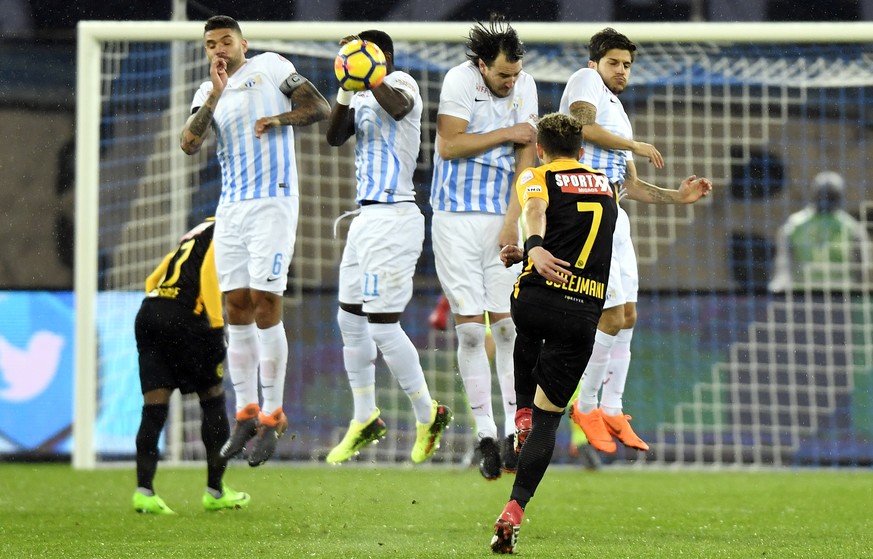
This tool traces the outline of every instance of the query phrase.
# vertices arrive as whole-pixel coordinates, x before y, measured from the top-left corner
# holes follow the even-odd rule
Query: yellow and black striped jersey
[[[522,207],[531,197],[546,200],[546,230],[542,246],[554,256],[570,263],[572,275],[565,284],[551,282],[539,275],[529,257],[525,253],[524,268],[517,280],[513,297],[517,297],[519,290],[527,286],[536,286],[543,288],[538,295],[549,301],[566,300],[571,310],[574,303],[581,304],[592,301],[602,306],[605,297],[612,252],[612,239],[618,212],[616,191],[605,174],[568,159],[560,159],[543,166],[527,169],[519,175],[516,188]]]
[[[146,280],[145,289],[148,297],[157,297],[176,300],[188,306],[196,316],[205,312],[212,328],[220,328],[224,326],[222,299],[215,268],[213,242],[214,218],[209,218],[183,236],[178,247],[164,257],[162,261]]]

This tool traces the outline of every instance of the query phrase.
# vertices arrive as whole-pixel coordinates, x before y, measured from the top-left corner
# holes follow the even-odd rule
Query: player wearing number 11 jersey
[[[393,59],[393,42],[389,35],[379,30],[368,30],[341,40],[342,45],[355,38],[377,44],[386,56],[387,76],[381,84],[360,93],[340,89],[329,120],[327,139],[332,146],[340,146],[353,136],[356,140],[355,150],[358,214],[351,223],[339,270],[339,306],[337,318],[343,342],[343,359],[353,396],[353,417],[344,438],[326,456],[327,463],[338,464],[351,459],[363,448],[385,436],[387,428],[376,405],[375,362],[378,348],[390,370],[410,400],[416,419],[416,439],[411,452],[412,462],[419,463],[431,458],[452,416],[451,410],[431,398],[416,348],[400,325],[400,316],[412,297],[414,269],[421,253],[424,236],[424,217],[415,202],[413,176],[420,145],[420,128],[423,104],[416,81],[409,74],[395,69]]]

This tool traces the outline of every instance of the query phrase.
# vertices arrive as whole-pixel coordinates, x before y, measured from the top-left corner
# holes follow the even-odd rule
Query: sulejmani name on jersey
[[[579,276],[569,275],[567,283],[559,283],[548,280],[545,281],[546,286],[564,291],[585,294],[600,299],[604,299],[605,289],[605,283]]]
[[[554,178],[556,186],[560,188],[562,192],[573,194],[598,194],[613,197],[613,190],[607,177],[601,174],[559,173],[555,173]]]

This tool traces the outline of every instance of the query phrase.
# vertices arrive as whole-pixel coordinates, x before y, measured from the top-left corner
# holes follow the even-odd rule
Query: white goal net
[[[712,178],[714,195],[702,204],[680,207],[627,204],[640,266],[641,288],[625,406],[638,433],[653,446],[649,455],[622,452],[604,459],[618,462],[704,464],[857,464],[873,462],[873,406],[868,403],[873,365],[873,322],[869,270],[856,260],[840,263],[842,281],[808,282],[788,296],[769,293],[775,235],[786,218],[809,201],[813,175],[828,168],[846,177],[845,210],[869,227],[873,206],[868,200],[868,140],[873,122],[873,27],[863,24],[810,25],[718,24],[613,24],[639,44],[629,89],[622,95],[638,140],[656,144],[668,163],[662,171],[638,161],[641,178],[672,189],[690,173]],[[220,186],[214,154],[208,149],[193,158],[182,154],[177,139],[196,88],[207,76],[200,22],[82,22],[78,35],[76,273],[77,341],[74,463],[78,468],[133,455],[141,405],[133,327],[145,277],[185,230],[214,211]],[[339,440],[350,418],[351,396],[343,367],[341,342],[335,323],[337,269],[345,231],[333,238],[333,220],[353,207],[354,175],[352,147],[330,148],[321,125],[296,130],[302,216],[284,311],[290,347],[285,407],[294,436],[282,439],[278,460],[319,460]],[[468,24],[374,23],[240,23],[252,52],[270,50],[285,54],[332,102],[337,87],[331,66],[339,38],[375,26],[393,35],[396,65],[418,79],[425,104],[417,180],[421,209],[429,217],[428,196],[439,89],[446,69],[463,61]],[[426,320],[439,294],[428,237],[416,278],[416,296],[401,321],[420,351],[432,394],[455,409],[456,417],[436,461],[464,464],[473,449],[472,421],[456,369],[453,333],[433,330]],[[566,78],[587,62],[586,40],[605,24],[516,24],[527,49],[523,67],[537,79],[541,114],[556,110]],[[406,461],[416,429],[408,401],[384,368],[379,371],[377,400],[390,429],[388,439],[362,453],[361,459],[383,463]],[[174,461],[202,458],[197,400],[186,400],[175,407],[163,452]],[[555,461],[573,461],[567,425],[561,429]],[[495,409],[501,425],[499,398],[495,393]]]

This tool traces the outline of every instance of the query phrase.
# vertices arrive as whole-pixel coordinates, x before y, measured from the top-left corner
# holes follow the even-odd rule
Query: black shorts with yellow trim
[[[178,301],[156,297],[144,299],[135,321],[135,333],[139,358],[139,376],[143,393],[159,388],[178,389],[184,394],[204,391],[223,382],[226,347],[222,329],[212,328],[205,317],[194,315],[191,309]]]
[[[566,407],[575,392],[591,354],[595,335],[603,304],[592,303],[588,305],[563,305],[561,296],[550,297],[542,288],[532,287],[519,289],[518,296],[511,299],[511,316],[519,333],[530,339],[542,341],[540,353],[532,372],[535,382],[543,391],[551,403],[559,407]]]

